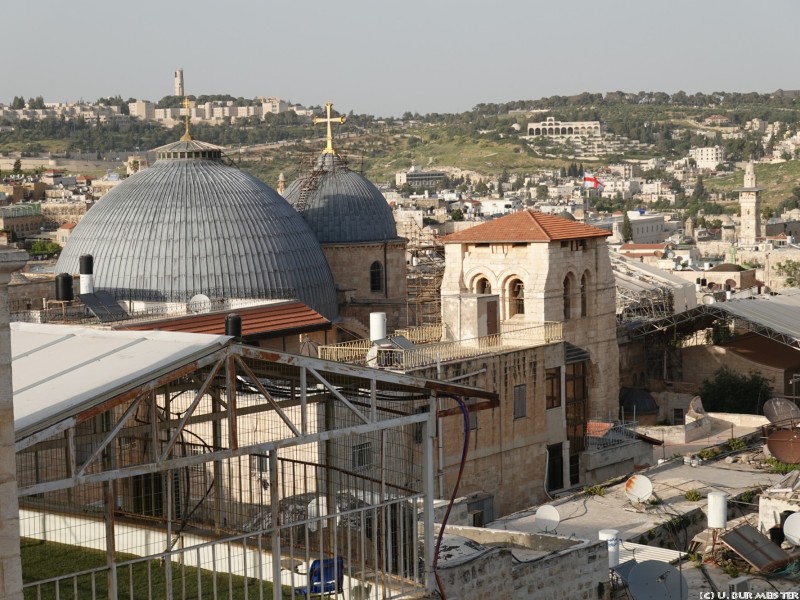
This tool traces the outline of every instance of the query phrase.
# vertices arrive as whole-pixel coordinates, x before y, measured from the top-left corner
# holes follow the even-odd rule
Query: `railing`
[[[442,340],[444,330],[444,326],[440,323],[432,324],[405,328],[395,330],[394,335],[402,335],[413,343],[418,344],[434,343]]]
[[[462,359],[510,349],[549,343],[562,340],[562,327],[560,322],[547,322],[538,325],[512,329],[499,334],[451,342],[441,342],[421,345],[413,349],[387,348],[373,346],[366,340],[331,346],[319,347],[320,357],[325,359],[404,371],[436,363]]]
[[[590,419],[587,423],[587,433],[585,437],[585,451],[599,451],[631,443],[636,441],[636,422],[614,422],[594,420]]]

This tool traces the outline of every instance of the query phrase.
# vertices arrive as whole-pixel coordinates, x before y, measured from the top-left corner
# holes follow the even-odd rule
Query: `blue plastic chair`
[[[301,595],[307,598],[310,595],[318,595],[343,594],[343,557],[336,557],[317,560],[312,562],[308,572],[308,585],[295,588],[294,595]]]

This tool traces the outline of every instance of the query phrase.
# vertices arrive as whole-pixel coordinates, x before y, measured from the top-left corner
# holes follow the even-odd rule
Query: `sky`
[[[14,96],[43,96],[46,102],[89,101],[113,95],[155,101],[173,93],[173,70],[183,68],[187,95],[230,94],[235,97],[275,96],[308,106],[333,102],[337,111],[380,116],[462,112],[482,103],[498,103],[557,95],[614,91],[759,92],[800,88],[798,33],[800,0],[624,0],[543,2],[539,0],[407,0],[268,2],[261,0],[142,0],[131,2],[39,0],[26,4],[15,22],[7,20],[3,29],[3,79],[0,103],[10,104]]]

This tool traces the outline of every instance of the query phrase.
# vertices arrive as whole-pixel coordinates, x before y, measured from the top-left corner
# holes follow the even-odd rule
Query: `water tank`
[[[93,280],[93,256],[88,254],[79,256],[80,282],[80,294],[89,294],[94,293]]]
[[[225,335],[240,339],[242,336],[242,320],[240,315],[234,313],[226,316],[225,323]]]
[[[710,492],[708,495],[708,527],[712,529],[725,529],[727,525],[727,494],[724,492]]]
[[[698,293],[702,288],[701,278],[696,278],[695,288]]]
[[[613,568],[619,565],[619,547],[618,530],[610,529],[604,529],[599,531],[599,540],[603,540],[607,541],[608,549],[609,568]]]
[[[56,300],[61,301],[71,301],[74,299],[73,284],[73,277],[67,273],[60,273],[55,277],[56,293]]]
[[[370,313],[370,341],[374,341],[386,338],[386,313],[382,312],[376,312],[374,313]]]

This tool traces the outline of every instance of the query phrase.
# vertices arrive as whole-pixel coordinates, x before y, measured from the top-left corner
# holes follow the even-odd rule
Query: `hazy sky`
[[[95,99],[111,95],[156,100],[173,92],[173,69],[183,67],[187,94],[225,93],[250,98],[259,95],[276,96],[309,106],[332,100],[337,110],[386,116],[412,112],[461,112],[483,102],[499,102],[587,92],[628,91],[703,92],[722,91],[761,92],[800,88],[798,30],[800,0],[677,0],[658,2],[651,0],[561,0],[547,3],[534,0],[405,0],[397,2],[359,0],[286,2],[246,0],[140,0],[136,2],[38,0],[19,5],[15,20],[4,19],[2,103],[9,104],[15,95],[42,96],[47,102]]]

